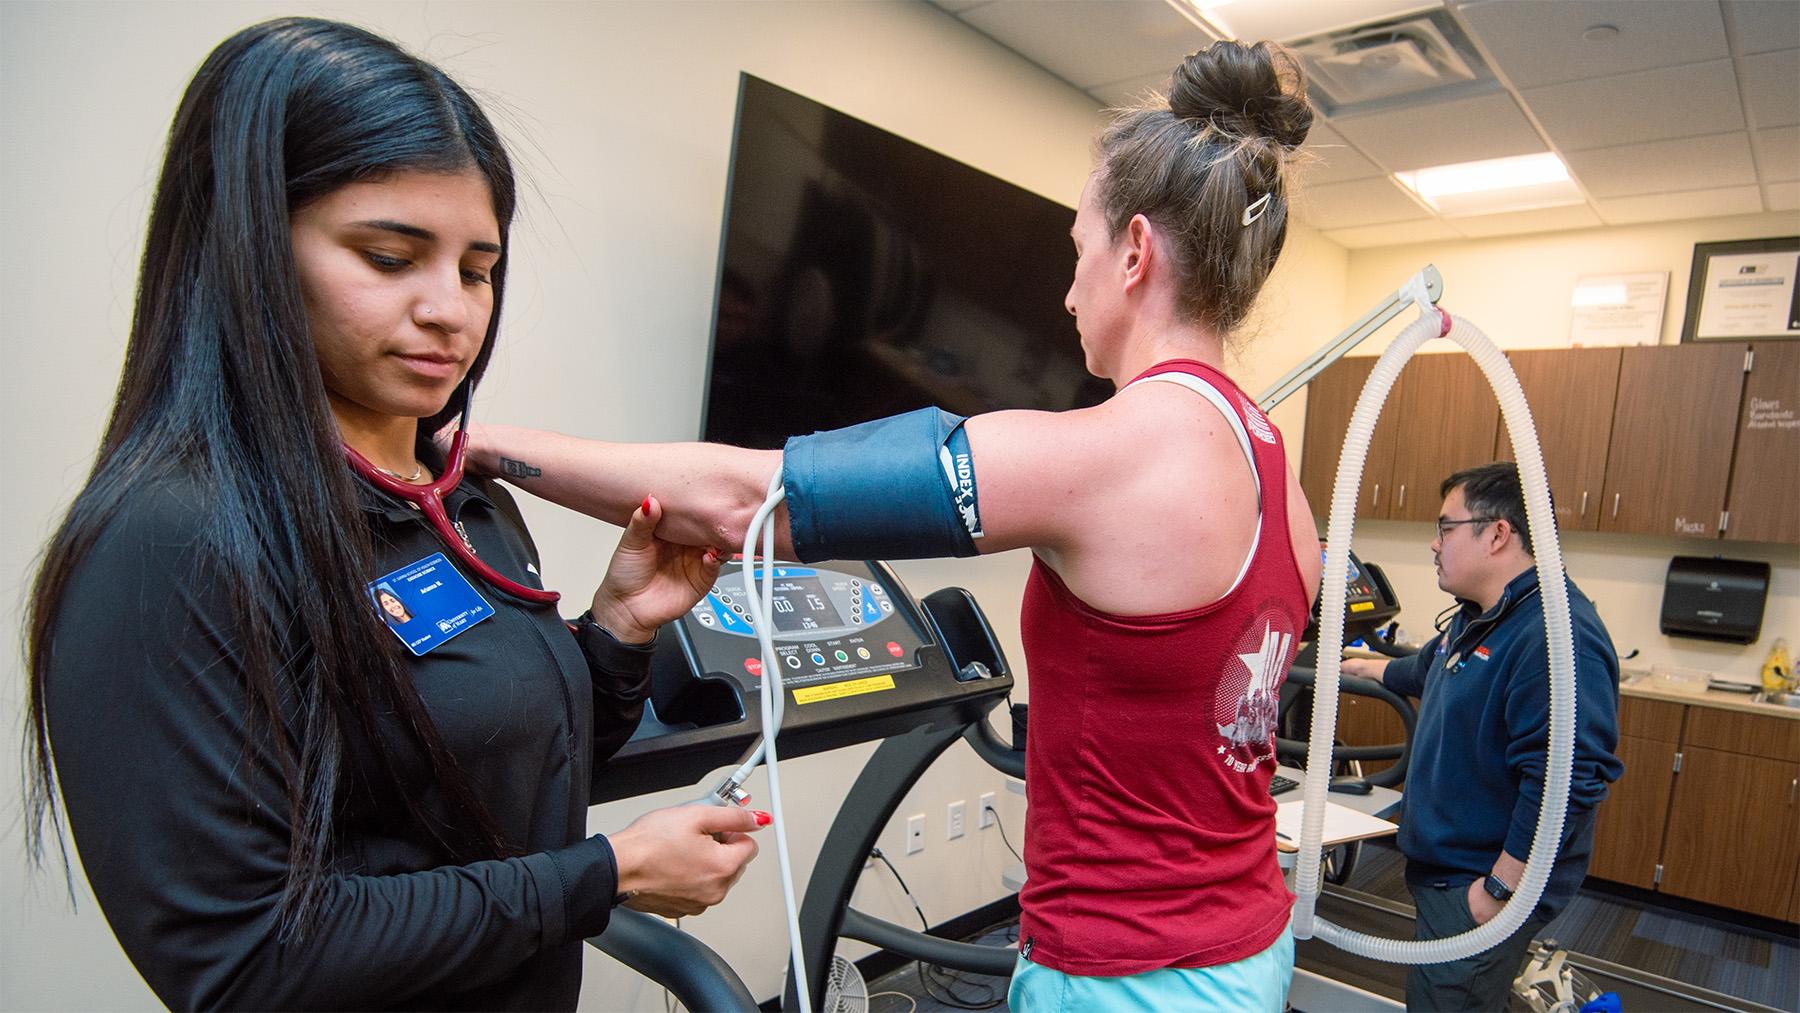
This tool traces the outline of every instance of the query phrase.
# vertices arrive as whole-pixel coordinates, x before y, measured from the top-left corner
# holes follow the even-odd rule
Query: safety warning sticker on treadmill
[[[891,675],[877,676],[797,689],[793,691],[795,702],[802,705],[894,689],[895,683]]]

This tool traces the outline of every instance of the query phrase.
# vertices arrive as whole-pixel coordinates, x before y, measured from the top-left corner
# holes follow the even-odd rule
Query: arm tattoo
[[[530,478],[542,476],[542,469],[531,465],[526,462],[505,457],[501,457],[499,462],[504,473],[508,476],[515,478]]]

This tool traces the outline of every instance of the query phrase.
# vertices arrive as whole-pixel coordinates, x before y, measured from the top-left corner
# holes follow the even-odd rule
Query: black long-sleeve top
[[[616,890],[616,868],[608,842],[584,833],[591,764],[622,745],[640,716],[650,653],[589,632],[585,652],[552,607],[521,605],[463,571],[496,613],[410,663],[417,690],[478,795],[522,857],[455,865],[414,825],[394,791],[407,790],[430,816],[452,816],[422,753],[399,748],[400,788],[372,769],[358,729],[347,726],[334,859],[317,926],[300,938],[280,939],[277,911],[289,858],[289,797],[268,750],[247,748],[245,685],[231,646],[238,637],[212,560],[197,548],[200,487],[170,480],[139,492],[76,569],[60,606],[46,685],[48,722],[63,799],[83,867],[113,931],[148,985],[171,1007],[573,1009],[579,991],[582,940],[605,929]],[[512,579],[538,587],[535,549],[504,490],[471,478],[446,503],[482,558]],[[380,576],[445,549],[415,510],[366,486],[361,489]]]

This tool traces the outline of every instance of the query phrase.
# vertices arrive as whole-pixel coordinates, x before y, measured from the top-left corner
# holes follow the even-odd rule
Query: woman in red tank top
[[[979,485],[981,553],[1028,546],[1036,555],[1021,617],[1032,696],[1021,952],[1012,995],[1014,1008],[1281,1008],[1293,962],[1287,895],[1276,864],[1269,780],[1273,769],[1274,699],[1320,580],[1317,531],[1273,425],[1221,370],[1226,348],[1273,268],[1285,240],[1289,210],[1286,168],[1312,123],[1300,68],[1279,46],[1218,42],[1176,68],[1168,96],[1115,113],[1098,140],[1098,164],[1083,189],[1072,233],[1078,260],[1067,296],[1089,370],[1120,388],[1101,406],[1065,412],[1006,411],[972,417],[964,425]],[[470,459],[496,474],[501,456],[528,464],[505,475],[531,492],[619,524],[648,490],[666,501],[660,536],[699,545],[740,539],[783,455],[700,444],[628,447],[500,426],[472,431]],[[777,552],[794,559],[785,513],[777,513]],[[895,498],[941,496],[940,490],[905,488]]]

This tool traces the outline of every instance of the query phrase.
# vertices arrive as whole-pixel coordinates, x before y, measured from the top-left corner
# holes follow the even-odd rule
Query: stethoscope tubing
[[[457,532],[448,515],[444,498],[458,487],[463,476],[467,441],[468,405],[466,400],[457,431],[453,437],[443,473],[429,484],[419,485],[404,482],[381,471],[347,443],[343,444],[345,456],[354,471],[377,488],[412,505],[421,512],[440,540],[464,565],[497,591],[532,604],[551,605],[561,600],[558,592],[531,587],[506,577],[477,556],[470,545]]]

